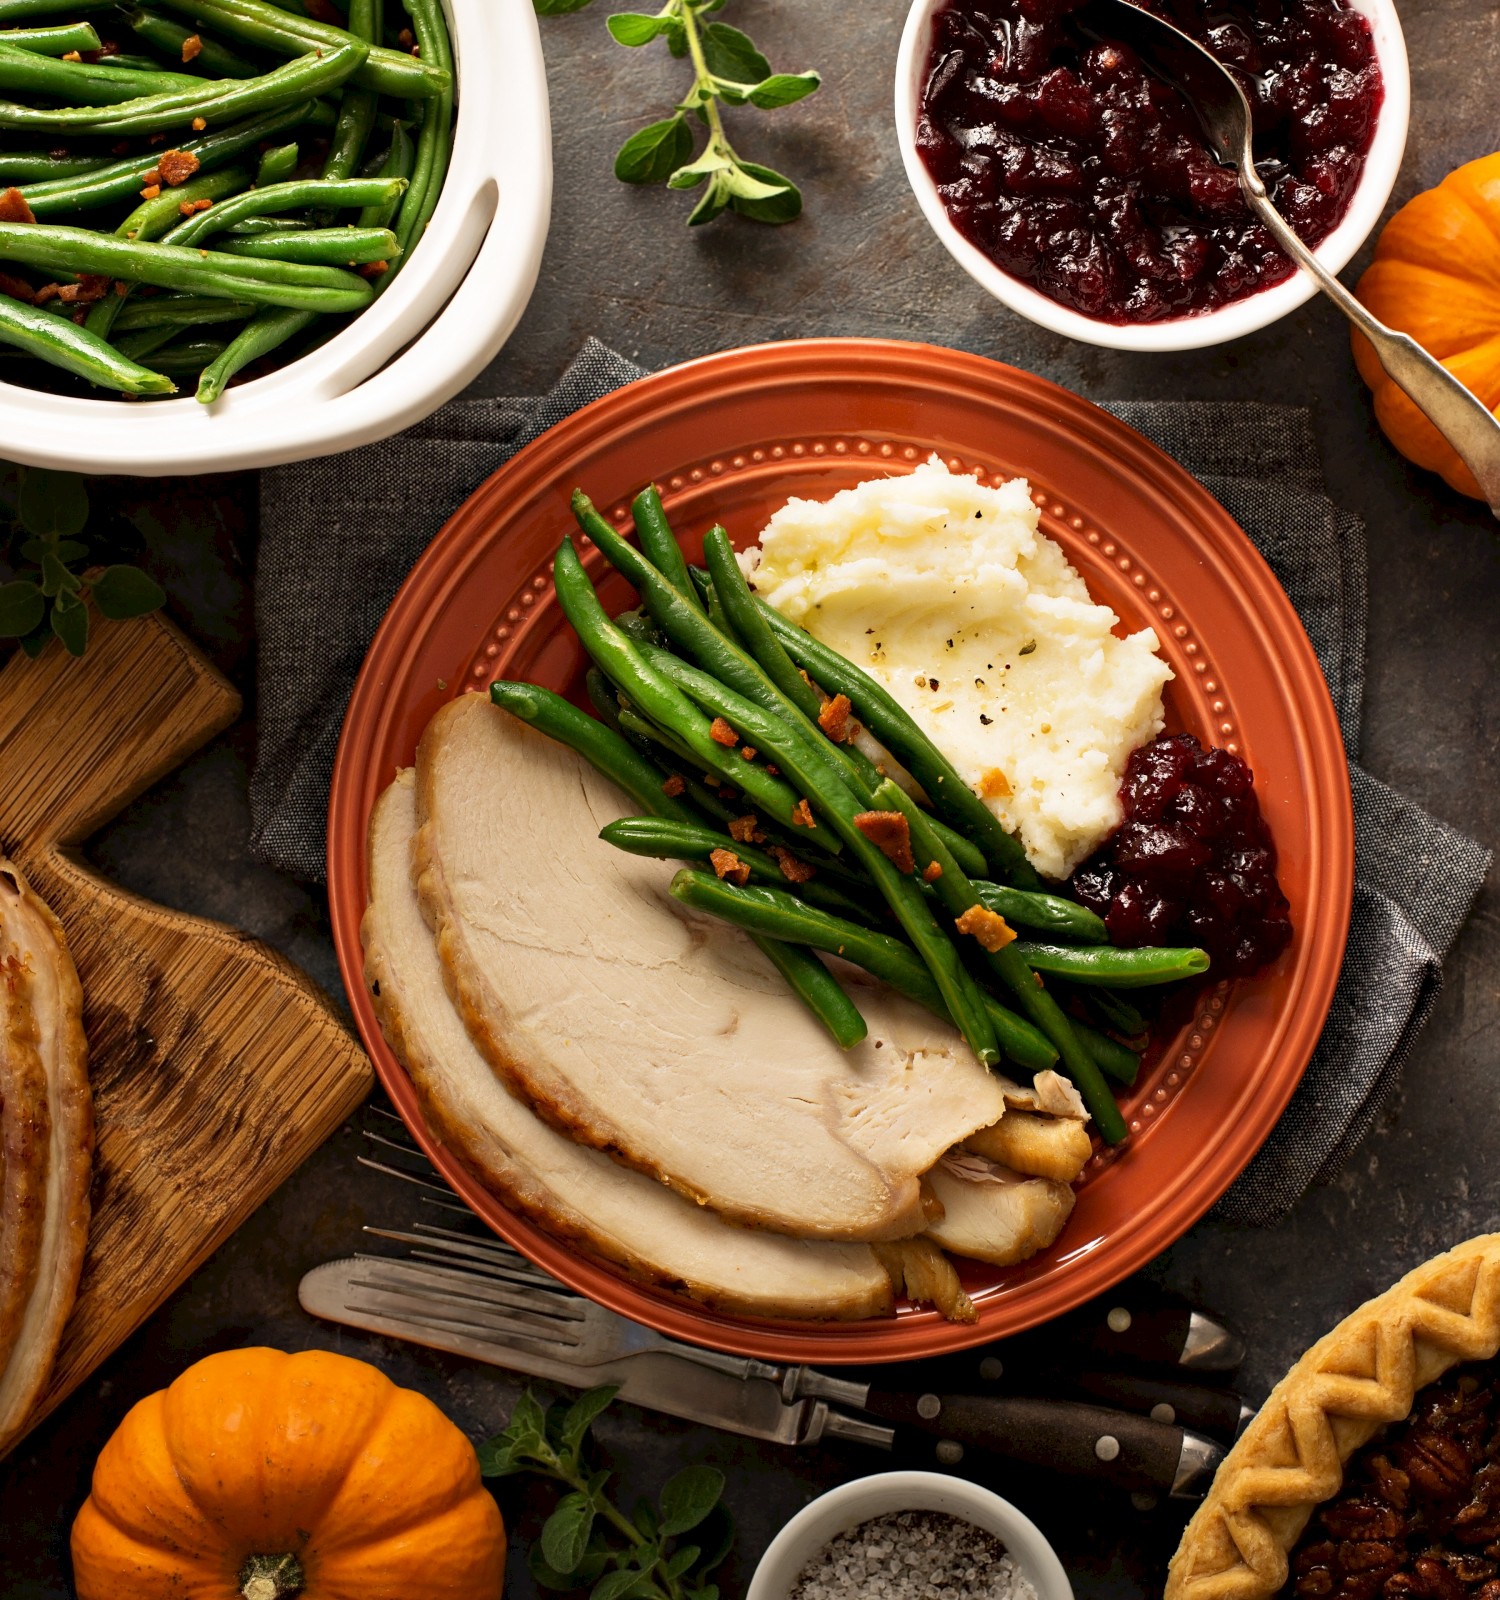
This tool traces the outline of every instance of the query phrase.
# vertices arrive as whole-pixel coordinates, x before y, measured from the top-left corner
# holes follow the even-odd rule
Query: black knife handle
[[[1082,1370],[1069,1375],[1072,1387],[1087,1397],[1108,1406],[1145,1415],[1156,1421],[1176,1425],[1232,1443],[1241,1427],[1243,1408],[1239,1395],[1231,1390],[1165,1379],[1127,1371]]]
[[[867,1412],[883,1421],[920,1430],[1010,1460],[1072,1476],[1108,1482],[1126,1489],[1170,1494],[1178,1484],[1184,1458],[1185,1433],[1181,1428],[1114,1410],[1075,1402],[1014,1397],[904,1393],[871,1389],[864,1405]]]
[[[1055,1348],[1057,1341],[1089,1350],[1108,1361],[1125,1360],[1204,1373],[1233,1373],[1245,1355],[1243,1341],[1215,1318],[1145,1280],[1131,1280],[1048,1326],[1048,1343]]]

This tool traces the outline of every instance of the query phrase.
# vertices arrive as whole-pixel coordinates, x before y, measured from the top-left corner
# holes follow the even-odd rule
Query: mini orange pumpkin
[[[1372,263],[1357,285],[1357,295],[1380,320],[1408,334],[1444,364],[1493,411],[1500,411],[1500,152],[1460,166],[1433,189],[1418,195],[1393,216],[1380,237]],[[1475,478],[1433,426],[1386,375],[1366,338],[1353,334],[1354,355],[1361,375],[1374,392],[1376,417],[1384,433],[1402,454],[1418,465],[1440,473],[1453,489],[1483,499]]]
[[[498,1600],[507,1545],[498,1507],[481,1482],[476,1454],[468,1439],[426,1398],[398,1387],[369,1364],[320,1350],[293,1354],[253,1348],[211,1355],[132,1408],[97,1459],[90,1494],[72,1528],[72,1555],[78,1600],[428,1600]]]

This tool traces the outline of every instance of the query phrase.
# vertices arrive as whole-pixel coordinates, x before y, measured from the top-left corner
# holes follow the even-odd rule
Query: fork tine
[[[367,1277],[351,1278],[350,1287],[403,1297],[426,1307],[450,1308],[445,1314],[451,1317],[455,1311],[464,1312],[477,1319],[472,1325],[494,1333],[516,1331],[525,1333],[560,1350],[571,1350],[581,1342],[575,1326],[546,1314],[423,1283],[406,1283],[379,1273],[372,1273]]]
[[[555,1361],[563,1361],[580,1371],[600,1363],[579,1361],[572,1352],[563,1353],[556,1342],[529,1337],[522,1333],[496,1338],[494,1328],[487,1325],[421,1314],[406,1315],[387,1306],[360,1305],[350,1302],[347,1309],[354,1312],[409,1326],[419,1330],[450,1331],[486,1344],[499,1352],[516,1351]]]
[[[453,1197],[455,1193],[447,1185],[433,1181],[414,1172],[377,1161],[364,1155],[356,1156],[357,1163],[366,1168],[403,1181],[444,1196]]]
[[[459,1243],[478,1246],[512,1267],[518,1275],[524,1274],[528,1279],[557,1292],[579,1298],[574,1291],[533,1263],[515,1248],[491,1235],[481,1238],[433,1224],[418,1222],[415,1226],[416,1231],[430,1238],[437,1248],[445,1248],[443,1241],[455,1241]]]
[[[431,1169],[432,1163],[425,1153],[413,1143],[394,1139],[365,1128],[362,1133],[365,1140],[369,1143],[381,1146],[419,1160]]]
[[[365,1226],[363,1232],[414,1248],[446,1253],[433,1259],[461,1258],[468,1269],[477,1272],[484,1271],[576,1299],[565,1287],[504,1246],[452,1230],[420,1225],[423,1231],[411,1233]]]
[[[445,1264],[432,1265],[400,1258],[360,1254],[357,1259],[396,1275],[409,1274],[425,1284],[484,1303],[523,1310],[543,1316],[560,1325],[583,1324],[587,1319],[572,1300],[539,1289],[509,1285]]]

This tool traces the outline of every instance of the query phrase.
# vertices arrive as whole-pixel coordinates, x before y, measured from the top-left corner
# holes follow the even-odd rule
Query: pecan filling
[[[1500,1600],[1500,1368],[1492,1361],[1459,1366],[1417,1395],[1411,1416],[1378,1436],[1349,1462],[1342,1493],[1319,1509],[1292,1555],[1290,1581],[1283,1595],[1300,1600]]]

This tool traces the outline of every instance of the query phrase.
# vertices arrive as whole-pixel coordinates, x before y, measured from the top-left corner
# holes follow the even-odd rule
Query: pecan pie
[[[1424,1264],[1346,1319],[1295,1363],[1226,1459],[1206,1500],[1190,1523],[1169,1569],[1164,1600],[1435,1600],[1500,1600],[1500,1363],[1500,1234],[1478,1237]]]

